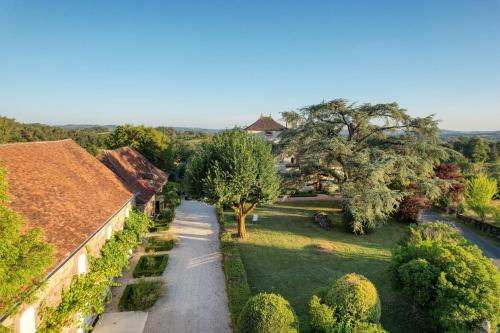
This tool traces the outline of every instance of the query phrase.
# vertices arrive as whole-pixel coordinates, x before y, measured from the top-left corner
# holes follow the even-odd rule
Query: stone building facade
[[[61,141],[8,144],[0,145],[0,164],[6,169],[9,188],[11,208],[23,216],[28,228],[39,227],[44,231],[45,240],[55,247],[55,264],[48,270],[44,287],[38,291],[36,299],[33,303],[20,305],[19,311],[8,317],[1,317],[2,324],[13,329],[17,333],[35,333],[40,319],[38,314],[41,301],[50,306],[56,306],[60,300],[62,289],[69,285],[74,275],[88,272],[89,256],[98,256],[103,245],[114,233],[123,229],[124,221],[134,205],[134,196],[122,183],[116,175],[72,140]],[[83,332],[76,326],[64,329],[69,333]]]

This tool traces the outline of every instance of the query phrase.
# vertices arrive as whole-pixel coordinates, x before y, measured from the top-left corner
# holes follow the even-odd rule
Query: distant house
[[[281,132],[288,128],[277,122],[270,116],[261,116],[258,120],[249,126],[245,128],[246,132],[254,134],[267,140],[274,143],[278,141],[278,137]]]
[[[0,145],[0,165],[6,169],[10,199],[9,206],[24,217],[27,228],[39,227],[44,230],[45,240],[55,246],[55,264],[47,271],[45,287],[39,292],[39,296],[33,304],[23,304],[17,314],[0,320],[4,325],[12,326],[17,333],[35,333],[39,318],[37,313],[42,299],[49,306],[55,306],[60,302],[61,290],[69,285],[74,275],[87,273],[88,267],[88,257],[98,255],[105,242],[115,232],[123,229],[124,221],[133,205],[134,196],[123,184],[117,176],[91,155],[72,140],[20,143]],[[68,328],[65,332],[78,332],[77,326]]]
[[[109,150],[99,154],[97,158],[116,174],[130,191],[136,195],[136,203],[137,207],[149,215],[153,215],[159,212],[163,207],[163,201],[162,190],[168,179],[168,174],[156,167],[142,155],[130,147],[124,147],[113,150]]]

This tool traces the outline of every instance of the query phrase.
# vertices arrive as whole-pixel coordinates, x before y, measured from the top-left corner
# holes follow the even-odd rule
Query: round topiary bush
[[[299,333],[299,324],[298,319],[294,311],[288,302],[281,296],[271,293],[260,293],[250,298],[242,310],[239,317],[237,331],[240,333]]]
[[[381,310],[380,302],[377,291],[373,283],[363,276],[355,273],[350,273],[340,278],[334,282],[328,291],[325,296],[324,302],[334,309],[336,316],[339,320],[352,319],[356,321],[366,321],[374,323],[380,322]]]

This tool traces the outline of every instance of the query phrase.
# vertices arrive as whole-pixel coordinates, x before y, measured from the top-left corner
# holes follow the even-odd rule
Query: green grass
[[[162,255],[151,255],[141,256],[133,272],[133,277],[135,278],[142,277],[157,276],[161,275],[164,271],[168,263],[169,256],[166,254]]]
[[[236,241],[245,268],[252,294],[264,291],[270,291],[281,294],[290,302],[300,318],[301,331],[310,332],[308,304],[312,295],[335,279],[347,273],[354,272],[364,275],[376,285],[382,304],[382,325],[391,332],[418,332],[418,328],[412,320],[410,308],[392,288],[387,270],[390,263],[391,250],[406,232],[408,226],[395,222],[391,222],[385,225],[372,234],[364,236],[356,236],[345,232],[341,224],[340,211],[333,202],[315,201],[282,203],[258,208],[256,212],[259,216],[259,221],[253,225],[247,218],[248,239]],[[317,211],[328,212],[334,224],[334,230],[324,230],[312,222],[312,215]],[[232,211],[226,211],[227,228],[235,229],[235,224]]]
[[[151,281],[140,280],[140,281],[126,286],[122,295],[119,302],[119,307],[120,311],[141,311],[146,310],[153,306],[158,298],[161,296],[163,286],[162,282],[157,280]]]

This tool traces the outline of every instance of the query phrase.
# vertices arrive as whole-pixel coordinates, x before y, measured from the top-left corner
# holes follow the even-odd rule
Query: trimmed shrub
[[[311,326],[316,332],[333,333],[376,332],[385,332],[381,326],[377,325],[380,319],[381,313],[381,309],[380,302],[376,288],[368,279],[361,275],[351,273],[344,276],[333,282],[331,286],[325,290],[321,290],[318,294],[313,296],[309,304],[311,319]]]
[[[166,254],[163,255],[141,256],[133,272],[133,277],[135,278],[142,277],[157,276],[161,275],[164,271],[168,263],[169,256]]]
[[[160,212],[158,216],[155,220],[158,223],[170,223],[174,220],[176,215],[175,210],[176,209],[166,208]]]
[[[329,332],[333,330],[335,326],[336,320],[334,316],[334,312],[333,308],[325,304],[322,304],[320,297],[314,295],[309,303],[311,319],[311,327],[317,332]]]
[[[431,330],[442,332],[471,332],[487,321],[495,328],[500,322],[500,273],[489,258],[484,257],[479,249],[465,240],[462,236],[455,233],[449,234],[446,227],[438,224],[420,226],[410,231],[415,235],[427,235],[436,228],[444,229],[437,236],[411,237],[404,243],[393,251],[391,271],[395,287],[401,290],[405,297],[409,299],[427,320],[423,323]]]
[[[298,319],[294,311],[288,302],[281,296],[271,293],[259,293],[248,300],[241,313],[238,322],[238,333],[292,333],[299,332],[299,324]]]
[[[354,273],[350,273],[335,281],[326,295],[324,302],[335,309],[336,314],[339,319],[351,318],[357,321],[379,322],[381,314],[381,309],[380,302],[376,288],[366,277]]]
[[[163,284],[161,281],[157,280],[153,281],[148,281],[143,280],[126,286],[122,295],[119,302],[119,307],[120,311],[143,311],[148,309],[154,305],[157,300],[161,295]]]
[[[172,249],[175,245],[175,239],[164,239],[160,237],[149,237],[146,244],[145,249],[146,252],[159,251],[168,251]]]

